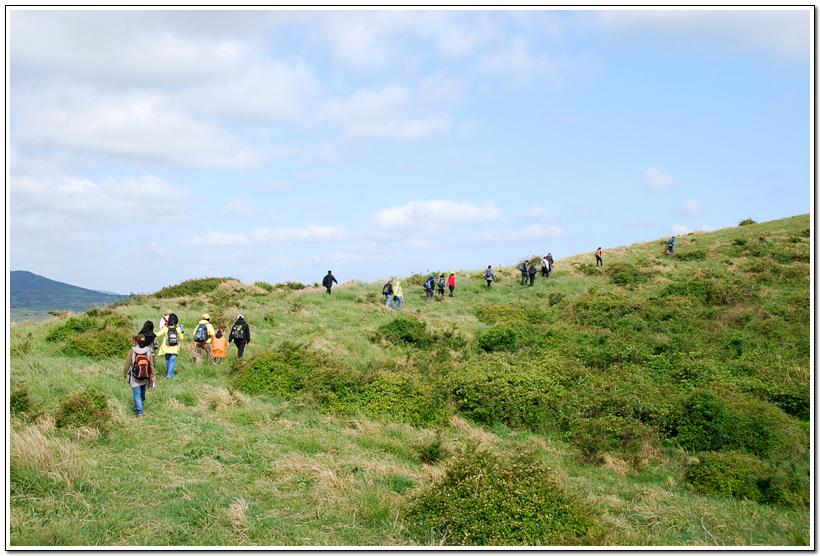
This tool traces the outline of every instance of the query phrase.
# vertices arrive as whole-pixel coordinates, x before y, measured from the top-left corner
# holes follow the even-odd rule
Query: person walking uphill
[[[145,322],[142,328],[138,333],[144,336],[144,340],[141,342],[139,347],[149,347],[151,350],[152,365],[156,366],[156,359],[155,359],[158,346],[157,341],[157,337],[154,331],[154,326],[151,320]]]
[[[248,323],[244,320],[243,315],[239,315],[229,334],[228,343],[232,342],[236,345],[238,352],[238,358],[242,359],[246,345],[250,345],[251,340],[250,337],[250,331]]]
[[[331,294],[331,288],[334,283],[338,284],[336,278],[332,275],[332,271],[329,269],[327,275],[323,278],[322,285],[327,289],[327,294]]]
[[[195,352],[196,364],[200,366],[203,353],[207,355],[209,364],[213,364],[213,358],[212,343],[215,333],[213,326],[209,323],[211,317],[207,314],[203,314],[202,318],[199,322],[195,331],[194,339],[195,345]]]
[[[521,273],[521,285],[526,285],[528,277],[528,269],[529,261],[524,261],[519,267],[519,269]]]
[[[600,246],[596,251],[595,253],[596,261],[596,267],[600,266],[602,267],[603,266],[602,257],[602,250]]]
[[[426,281],[424,285],[425,293],[425,301],[434,298],[435,279],[435,275],[431,274],[429,278]]]
[[[395,285],[393,296],[394,302],[394,309],[400,309],[402,305],[403,299],[403,291],[400,280],[396,280]]]
[[[132,390],[134,403],[134,409],[136,417],[142,417],[144,412],[144,404],[146,395],[146,391],[149,385],[153,386],[155,380],[153,364],[151,360],[150,347],[140,347],[141,343],[145,342],[145,337],[140,334],[133,336],[133,347],[129,350],[123,375],[123,380],[127,381]]]
[[[548,261],[549,266],[548,269],[548,278],[551,273],[552,273],[553,269],[553,258],[551,254],[552,253],[548,253],[546,258]]]
[[[166,378],[174,378],[175,362],[180,350],[180,345],[183,339],[184,327],[178,324],[178,317],[172,313],[168,315],[167,326],[161,329],[157,335],[157,338],[163,338],[162,343],[157,354],[165,357],[167,371]]]
[[[485,272],[485,278],[487,282],[487,288],[489,289],[491,286],[492,282],[496,280],[496,278],[492,269],[491,265],[488,265],[487,269]]]
[[[443,298],[445,291],[445,287],[447,283],[446,279],[443,273],[441,274],[440,274],[437,282],[437,286],[438,294],[442,296]]]
[[[213,356],[216,364],[221,364],[227,359],[227,350],[228,340],[223,333],[223,329],[218,328],[212,343]]]
[[[673,255],[674,248],[675,242],[675,238],[673,235],[668,242],[666,255]]]
[[[453,294],[456,283],[456,278],[454,272],[451,272],[447,281],[447,285],[449,289],[449,296],[447,297],[453,297]]]
[[[532,287],[534,283],[534,280],[537,274],[537,269],[535,265],[534,260],[530,265],[528,269],[529,281],[529,286]]]
[[[386,298],[386,307],[392,308],[392,302],[394,290],[393,289],[393,280],[390,278],[383,288],[383,294]]]

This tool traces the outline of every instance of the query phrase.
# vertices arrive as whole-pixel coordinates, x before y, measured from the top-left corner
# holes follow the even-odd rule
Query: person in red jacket
[[[455,286],[456,282],[456,278],[454,272],[451,272],[448,279],[447,284],[447,285],[449,289],[449,296],[447,297],[453,297],[453,293]]]

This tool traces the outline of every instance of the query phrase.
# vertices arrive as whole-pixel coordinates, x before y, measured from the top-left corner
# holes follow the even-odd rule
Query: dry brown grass
[[[48,475],[51,480],[57,483],[61,483],[70,488],[82,475],[82,466],[76,456],[76,450],[69,442],[48,435],[54,429],[53,421],[45,420],[32,425],[27,426],[18,431],[11,431],[9,464],[13,467],[17,466],[30,468]]]
[[[235,407],[242,404],[246,403],[247,397],[240,393],[223,387],[213,388],[206,385],[204,389],[204,394],[200,400],[199,405],[203,406],[208,409],[214,411],[221,411]]]

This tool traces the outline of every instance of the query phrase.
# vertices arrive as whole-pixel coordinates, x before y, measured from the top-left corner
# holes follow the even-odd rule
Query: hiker
[[[400,309],[402,305],[403,299],[403,290],[400,284],[400,280],[396,280],[395,285],[393,297],[395,306],[393,307],[396,309]]]
[[[332,274],[330,269],[327,274],[323,279],[322,284],[327,289],[327,294],[331,294],[331,290],[333,283],[338,284],[337,280]]]
[[[386,307],[392,308],[393,291],[393,280],[390,278],[383,288],[383,294],[386,298]]]
[[[151,360],[149,347],[140,347],[140,344],[145,343],[145,338],[142,334],[138,334],[133,337],[133,345],[129,351],[122,379],[128,381],[133,393],[134,409],[136,417],[142,417],[144,412],[144,406],[146,391],[149,386],[153,387],[154,381],[154,367]]]
[[[157,337],[153,330],[154,330],[153,322],[149,320],[145,322],[142,328],[138,333],[144,336],[144,340],[139,347],[149,347],[151,350],[152,365],[156,366],[156,353],[158,346]]]
[[[202,319],[198,323],[194,336],[196,364],[200,366],[203,353],[207,355],[209,364],[213,364],[212,342],[215,334],[213,326],[210,323],[210,317],[207,313],[202,315]]]
[[[244,320],[243,315],[240,314],[232,328],[228,339],[228,343],[233,342],[238,351],[238,358],[242,359],[245,347],[251,343],[249,324]]]
[[[175,362],[180,350],[180,345],[183,339],[184,326],[178,324],[178,317],[173,313],[169,313],[167,321],[167,326],[161,329],[156,337],[164,338],[157,355],[165,356],[167,373],[166,378],[174,378]]]
[[[167,326],[168,325],[168,321],[169,315],[173,314],[173,311],[170,309],[166,309],[165,314],[160,320],[159,323],[159,330],[161,330]]]
[[[433,298],[434,294],[435,275],[431,274],[429,278],[426,281],[424,285],[425,293],[425,301]]]
[[[547,258],[549,266],[548,275],[548,276],[552,274],[553,268],[553,258],[551,254],[552,253],[548,253],[546,258]]]
[[[491,286],[492,282],[496,280],[496,278],[492,270],[492,269],[491,265],[488,265],[487,269],[485,272],[485,278],[487,282],[487,288],[489,289]]]
[[[542,258],[540,264],[541,270],[541,274],[543,278],[547,278],[549,275],[549,264],[548,260],[546,257]]]
[[[447,296],[453,298],[453,294],[456,282],[456,278],[454,272],[451,272],[447,281],[447,285],[449,289],[449,296]]]
[[[219,328],[216,332],[212,345],[214,360],[218,365],[226,361],[228,340],[223,333],[223,329]]]
[[[669,255],[673,255],[674,246],[675,242],[675,238],[673,235],[669,240],[667,247],[667,251],[666,254]]]
[[[537,274],[537,269],[535,265],[534,260],[530,265],[528,269],[529,281],[529,286],[532,287],[534,283],[534,280]]]
[[[602,257],[602,250],[600,246],[596,251],[595,253],[596,261],[596,267],[600,266],[602,267],[603,266]]]
[[[440,274],[437,283],[437,290],[439,295],[444,296],[446,283],[447,283],[444,274],[442,274],[444,273]]]
[[[519,266],[519,270],[521,273],[521,285],[526,285],[528,277],[528,267],[529,261],[525,261]]]

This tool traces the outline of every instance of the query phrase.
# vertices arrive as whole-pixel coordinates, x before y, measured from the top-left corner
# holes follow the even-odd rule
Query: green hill
[[[420,276],[403,277],[404,304],[400,312],[384,307],[381,283],[345,283],[331,293],[298,284],[244,284],[229,278],[191,280],[113,307],[10,328],[10,546],[408,546],[417,545],[716,546],[808,546],[811,538],[810,493],[810,220],[805,216],[677,237],[675,256],[664,256],[665,239],[605,251],[603,268],[596,268],[592,252],[556,260],[553,274],[530,287],[519,285],[517,261],[495,272],[500,280],[488,290],[481,269],[458,271],[455,295],[425,302]],[[156,388],[148,390],[144,418],[135,420],[130,389],[120,380],[129,338],[149,319],[156,323],[167,307],[175,310],[187,332],[173,379],[166,379],[161,356]],[[227,330],[241,312],[251,325],[252,341],[240,363],[232,346],[225,364],[195,366],[191,337],[198,319],[207,311],[214,325]]]
[[[12,321],[28,320],[43,320],[50,317],[49,311],[85,311],[91,308],[105,306],[123,300],[126,296],[85,289],[49,279],[27,271],[11,271],[9,277],[9,299]]]

